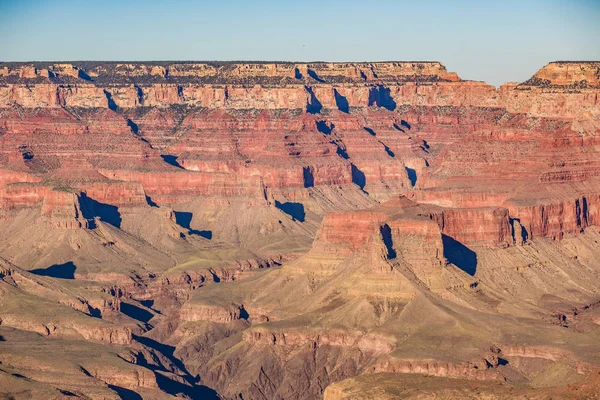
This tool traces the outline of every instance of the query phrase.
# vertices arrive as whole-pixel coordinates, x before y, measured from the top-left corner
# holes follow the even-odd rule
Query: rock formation
[[[497,88],[482,82],[464,81],[437,62],[309,63],[80,62],[76,63],[0,63],[0,378],[0,391],[10,396],[108,398],[133,396],[241,399],[394,398],[394,380],[404,383],[407,396],[429,378],[431,395],[474,397],[480,391],[493,398],[509,391],[525,398],[544,398],[552,385],[565,398],[580,389],[584,395],[597,389],[600,255],[600,62],[553,62],[522,83],[509,83]]]

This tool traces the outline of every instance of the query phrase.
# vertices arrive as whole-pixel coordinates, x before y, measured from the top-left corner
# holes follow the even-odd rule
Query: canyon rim
[[[464,79],[436,61],[326,63],[254,62],[0,62],[0,397],[12,399],[322,399],[330,400],[418,398],[497,399],[599,399],[600,380],[600,62],[550,61],[525,81],[496,86]]]

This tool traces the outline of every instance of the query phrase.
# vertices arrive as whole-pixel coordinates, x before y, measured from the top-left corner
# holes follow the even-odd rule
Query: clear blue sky
[[[259,60],[316,61],[438,60],[465,79],[483,80],[497,85],[505,81],[523,81],[548,62],[554,60],[600,60],[600,0],[447,0],[443,1],[343,0],[277,0],[229,0],[207,1],[174,0],[0,0],[0,61],[52,60]]]

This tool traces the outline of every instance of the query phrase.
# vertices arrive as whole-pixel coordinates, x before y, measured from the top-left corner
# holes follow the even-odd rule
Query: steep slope
[[[335,213],[327,216],[310,252],[280,269],[267,271],[246,280],[198,290],[181,310],[179,326],[170,338],[182,360],[227,398],[318,398],[330,382],[363,373],[423,373],[435,376],[503,381],[533,386],[564,385],[578,380],[597,369],[598,319],[569,309],[593,309],[598,303],[598,232],[592,231],[557,242],[546,239],[534,240],[524,247],[494,248],[473,242],[471,249],[443,235],[438,225],[427,216],[432,211],[400,198],[368,210],[340,216]],[[551,363],[560,358],[564,366],[554,373],[554,381],[539,381]],[[447,265],[447,259],[456,261]]]
[[[422,384],[417,374],[432,375],[431,391],[453,397],[482,390],[494,397],[509,389],[519,396],[545,396],[549,386],[593,387],[598,352],[600,152],[599,63],[551,62],[528,81],[495,86],[463,80],[437,62],[329,63],[64,62],[66,63],[0,63],[0,253],[3,257],[0,301],[2,374],[14,383],[14,393],[40,393],[51,398],[67,391],[83,398],[177,395],[251,399],[344,397],[344,389],[353,396],[380,396],[368,387],[373,381],[394,392],[390,376],[401,377],[409,388]],[[483,380],[463,393],[449,379]],[[69,349],[62,365],[52,359],[61,347]],[[106,373],[86,352],[112,368]]]

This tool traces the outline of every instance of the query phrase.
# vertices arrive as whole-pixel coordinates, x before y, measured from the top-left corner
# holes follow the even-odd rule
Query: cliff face
[[[173,105],[183,105],[212,108],[251,109],[303,109],[310,105],[316,110],[320,106],[327,108],[363,107],[373,105],[389,108],[395,105],[482,106],[517,107],[526,96],[514,88],[530,91],[535,88],[571,89],[564,98],[569,101],[597,104],[592,91],[599,86],[598,62],[553,62],[539,70],[530,80],[519,85],[507,84],[498,90],[484,83],[463,81],[454,73],[449,73],[442,64],[437,62],[324,63],[305,64],[283,63],[129,63],[85,63],[71,64],[33,63],[0,63],[0,106],[15,104],[25,107],[48,108],[70,107],[123,109],[146,107],[167,107]]]
[[[528,83],[532,85],[549,86],[563,86],[575,88],[580,87],[600,87],[600,62],[551,62],[536,73]]]
[[[597,295],[595,229],[600,219],[600,63],[549,63],[526,82],[495,86],[463,80],[437,62],[321,63],[213,63],[169,62],[139,63],[0,63],[0,253],[12,262],[60,284],[59,291],[45,290],[41,296],[61,305],[52,319],[32,306],[21,312],[14,303],[0,303],[1,328],[125,346],[139,368],[140,382],[128,378],[118,385],[117,374],[97,373],[102,384],[199,396],[196,374],[226,398],[318,398],[329,383],[367,372],[418,373],[474,379],[500,379],[528,375],[524,370],[497,371],[499,353],[480,355],[496,341],[526,335],[532,327],[545,330],[547,315],[585,331],[593,319],[564,311],[572,304],[591,306]],[[3,297],[18,296],[34,306],[42,291],[11,269],[0,273]],[[507,309],[530,322],[516,329]],[[445,335],[437,353],[426,347]],[[484,326],[493,326],[503,335],[491,333]],[[467,330],[473,342],[463,343]],[[157,380],[146,377],[151,369]]]
[[[386,63],[74,63],[2,64],[0,79],[0,158],[6,175],[25,174],[13,183],[44,180],[85,192],[88,181],[125,181],[140,184],[145,194],[157,204],[173,204],[192,201],[197,195],[244,198],[252,202],[270,201],[281,194],[305,197],[306,189],[326,185],[354,184],[377,200],[413,190],[470,185],[469,191],[491,191],[521,195],[523,185],[579,182],[595,177],[599,168],[596,153],[588,150],[597,146],[598,118],[597,63],[552,63],[541,69],[531,80],[520,85],[506,85],[497,89],[484,83],[463,81],[436,62],[394,62]],[[22,190],[3,185],[1,197],[6,209],[37,204],[44,196],[23,194]],[[45,194],[42,184],[25,191]],[[479,206],[500,206],[504,203],[484,202]]]

